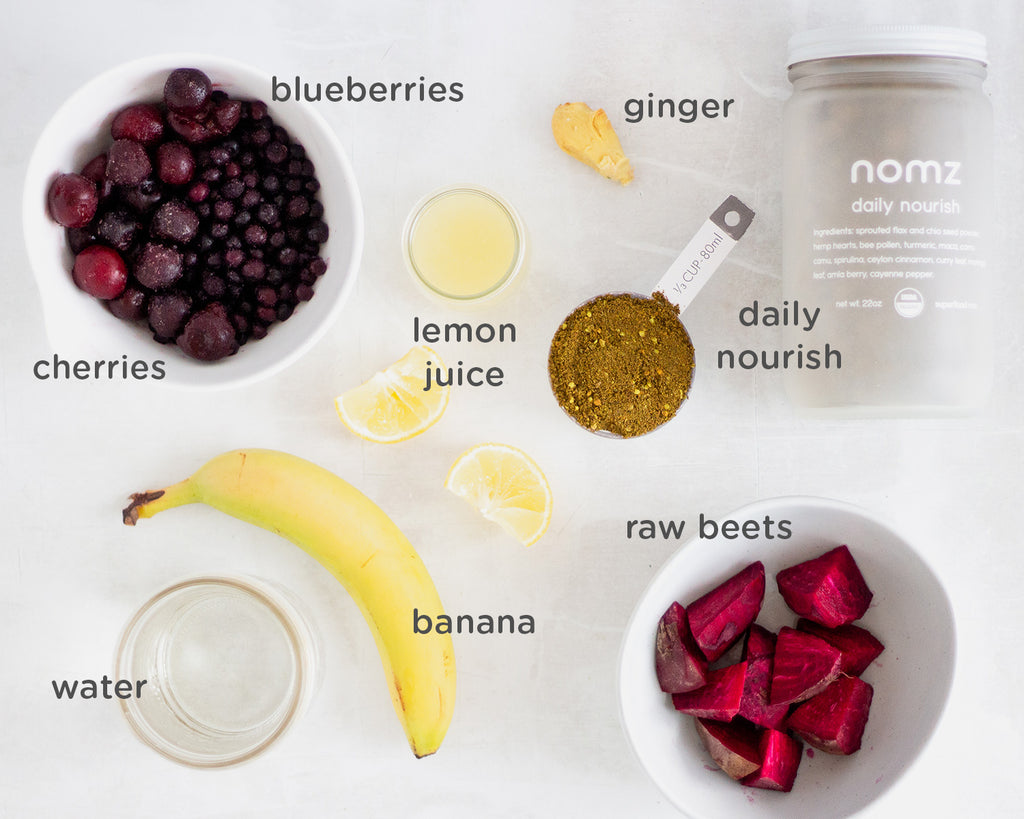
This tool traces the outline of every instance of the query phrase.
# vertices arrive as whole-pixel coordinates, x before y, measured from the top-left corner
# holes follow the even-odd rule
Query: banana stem
[[[193,481],[187,479],[164,489],[131,494],[129,504],[122,512],[124,525],[134,526],[139,518],[147,518],[165,510],[197,501]]]

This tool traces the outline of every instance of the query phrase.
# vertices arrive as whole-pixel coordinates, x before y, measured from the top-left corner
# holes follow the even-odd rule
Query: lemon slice
[[[524,452],[514,447],[496,443],[486,443],[471,448],[458,457],[449,472],[445,482],[445,487],[472,505],[486,518],[499,524],[525,546],[535,544],[547,529],[552,515],[552,495],[549,484],[539,466]]]
[[[347,391],[335,399],[335,406],[339,416],[347,428],[362,438],[379,443],[393,443],[407,440],[421,433],[434,424],[443,414],[449,401],[450,387],[433,385],[425,391],[427,367],[444,367],[437,354],[429,347],[417,346],[392,365],[374,375],[363,384]]]

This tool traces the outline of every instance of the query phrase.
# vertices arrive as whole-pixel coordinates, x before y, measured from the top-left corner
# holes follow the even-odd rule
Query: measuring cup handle
[[[730,195],[710,216],[709,220],[729,235],[734,241],[738,241],[744,234],[752,222],[755,214],[751,209],[735,196]]]
[[[681,313],[686,309],[706,282],[746,231],[753,219],[755,213],[735,196],[729,196],[701,226],[659,282],[654,292],[662,292],[669,301],[676,305]]]

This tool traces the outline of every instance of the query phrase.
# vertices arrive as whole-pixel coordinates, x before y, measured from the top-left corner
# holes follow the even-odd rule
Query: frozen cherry
[[[135,265],[134,272],[136,279],[144,286],[152,290],[159,290],[168,287],[182,277],[183,263],[182,254],[176,250],[167,246],[151,242],[144,246]]]
[[[204,361],[214,361],[234,354],[238,349],[235,328],[229,318],[225,308],[220,302],[212,302],[189,319],[177,341],[178,346],[190,357]]]
[[[137,103],[122,109],[115,117],[111,125],[111,134],[115,140],[130,139],[145,145],[151,145],[157,142],[163,134],[164,126],[161,111],[156,105],[145,103]]]
[[[149,211],[161,202],[163,194],[162,189],[153,178],[146,178],[139,185],[123,188],[122,197],[125,203],[141,213]]]
[[[130,322],[138,321],[146,315],[146,296],[145,292],[137,288],[129,286],[117,297],[107,302],[110,312],[118,318]]]
[[[119,185],[138,185],[150,174],[152,167],[144,146],[139,142],[129,139],[120,139],[114,141],[107,154],[106,177],[109,181]]]
[[[50,215],[59,224],[68,228],[80,228],[86,226],[94,217],[98,204],[97,184],[81,174],[68,173],[59,175],[50,186],[47,199]]]
[[[199,225],[199,218],[194,211],[180,201],[173,200],[162,204],[154,216],[152,223],[152,232],[156,236],[182,243],[188,243],[195,235]]]
[[[188,142],[194,144],[205,142],[215,136],[215,132],[209,127],[205,121],[171,111],[168,114],[168,122],[176,133]]]
[[[107,158],[105,153],[98,155],[85,164],[82,169],[80,174],[98,185],[105,180],[105,175]]]
[[[99,219],[96,226],[96,233],[99,238],[121,252],[127,252],[131,247],[140,229],[140,223],[137,218],[125,209],[116,209],[103,214]]]
[[[90,226],[82,228],[69,228],[65,229],[65,234],[69,247],[73,254],[77,254],[87,246],[97,243],[97,236]]]
[[[170,111],[180,114],[194,114],[200,112],[205,106],[212,92],[212,84],[209,77],[199,69],[191,68],[180,68],[171,72],[165,82],[163,93],[163,100]]]
[[[225,99],[214,104],[213,118],[218,132],[222,135],[230,134],[237,125],[240,119],[242,111],[242,105],[240,100]]]
[[[147,312],[149,323],[157,339],[164,342],[170,342],[174,340],[184,325],[191,311],[191,299],[183,293],[175,291],[155,294],[149,300]]]
[[[157,174],[160,180],[167,184],[176,185],[182,185],[191,181],[195,168],[195,159],[189,147],[180,141],[172,141],[161,144],[157,151]]]
[[[90,295],[105,300],[114,298],[120,295],[126,287],[128,276],[126,264],[120,255],[110,247],[97,244],[83,249],[75,258],[72,272],[73,280],[78,287]]]

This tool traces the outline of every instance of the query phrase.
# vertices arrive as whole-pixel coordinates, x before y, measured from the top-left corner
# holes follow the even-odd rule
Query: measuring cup
[[[653,290],[653,294],[660,294],[682,314],[692,302],[700,290],[746,231],[753,219],[755,213],[735,196],[729,196],[706,220],[666,272]],[[549,377],[553,391],[563,410],[575,421],[589,431],[604,437],[635,437],[654,430],[672,418],[687,395],[692,379],[692,367],[686,384],[681,384],[683,394],[676,406],[658,421],[630,434],[623,434],[597,426],[587,426],[573,414],[572,409],[559,395],[556,385],[555,370],[560,361],[556,361],[556,347],[559,342],[559,334],[574,320],[604,299],[625,299],[630,305],[630,309],[649,309],[652,315],[664,312],[664,307],[653,303],[655,297],[629,293],[602,294],[580,305],[563,320],[553,339],[549,357]],[[677,315],[678,328],[688,347],[692,350],[692,344],[681,320]],[[611,377],[610,389],[625,386]],[[594,402],[595,396],[590,395],[587,401]],[[599,394],[596,398],[599,405],[602,399]]]

